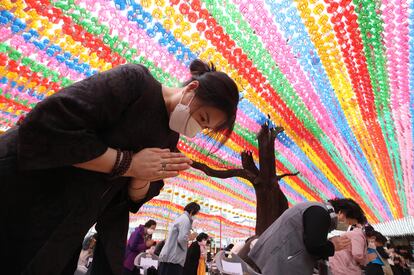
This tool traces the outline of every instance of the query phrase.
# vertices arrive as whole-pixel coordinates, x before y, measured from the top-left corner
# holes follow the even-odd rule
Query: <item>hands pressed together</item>
[[[151,148],[147,148],[137,153],[133,157],[132,162],[127,174],[128,175],[139,180],[146,181],[154,181],[172,177],[178,176],[179,172],[189,169],[192,161],[181,153],[172,152],[168,149]]]
[[[132,178],[129,188],[129,193],[132,200],[137,201],[144,198],[148,191],[149,187],[149,182],[163,179],[178,176],[179,172],[190,168],[192,161],[181,153],[170,152],[170,149],[146,148],[134,155],[129,169],[126,174]]]

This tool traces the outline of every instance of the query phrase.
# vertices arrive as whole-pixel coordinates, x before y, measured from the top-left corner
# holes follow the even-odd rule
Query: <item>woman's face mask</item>
[[[147,228],[147,233],[148,235],[152,235],[154,233],[154,229],[150,228],[148,230]]]
[[[192,101],[193,101],[194,97],[191,99],[188,105],[184,105],[181,103],[184,93],[179,102],[171,113],[170,118],[169,125],[170,129],[174,131],[184,135],[190,138],[194,138],[197,133],[202,131],[202,128],[198,122],[191,116],[190,107]]]

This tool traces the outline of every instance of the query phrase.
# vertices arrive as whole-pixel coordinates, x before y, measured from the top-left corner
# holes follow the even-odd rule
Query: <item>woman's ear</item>
[[[191,91],[195,92],[195,91],[199,86],[199,81],[195,80],[193,81],[191,81],[185,88],[185,92],[191,92]]]

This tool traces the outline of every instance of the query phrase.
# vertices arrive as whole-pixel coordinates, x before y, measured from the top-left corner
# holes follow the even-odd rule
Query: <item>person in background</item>
[[[156,222],[153,220],[149,220],[143,225],[139,225],[131,235],[128,242],[126,249],[124,264],[124,275],[130,275],[135,274],[134,270],[135,268],[134,264],[134,260],[138,254],[145,251],[149,248],[155,243],[152,239],[152,235],[156,228]]]
[[[163,247],[164,247],[166,239],[165,241],[165,239],[163,240],[158,242],[155,247],[154,252],[155,255],[158,256],[159,256],[161,252]]]
[[[367,240],[365,232],[369,232],[373,231],[372,226],[368,226],[364,227],[361,225],[366,223],[365,217],[357,221],[358,223],[354,226],[352,231],[348,231],[342,235],[348,237],[351,241],[351,245],[347,248],[340,251],[336,251],[334,255],[329,258],[329,263],[330,269],[333,275],[362,275],[362,266],[364,266],[369,262],[378,256],[374,253],[367,254]]]
[[[394,261],[393,259],[394,265],[391,266],[393,273],[393,275],[404,275],[404,269],[402,265],[402,259],[399,255],[395,257],[394,256]]]
[[[409,263],[409,259],[403,256],[401,256],[401,263],[403,270],[403,274],[406,275],[411,275],[411,268]]]
[[[209,236],[205,233],[201,233],[197,236],[196,241],[192,242],[188,249],[184,266],[183,274],[188,275],[205,275],[206,269],[205,263],[206,253],[206,246]]]
[[[95,235],[91,235],[85,239],[82,245],[82,249],[79,258],[78,263],[78,267],[84,267],[88,268],[90,264],[90,260],[93,259],[93,252],[96,244],[96,240],[97,234],[93,234]]]
[[[177,176],[182,171],[189,169],[192,161],[176,150],[180,134],[191,138],[202,131],[215,139],[219,147],[227,140],[232,132],[236,118],[239,93],[237,84],[225,73],[216,71],[215,67],[200,60],[193,60],[189,66],[190,77],[182,86],[170,87],[161,84],[145,66],[138,64],[125,64],[94,75],[65,87],[37,104],[20,123],[0,136],[0,194],[4,195],[0,202],[0,219],[4,226],[0,226],[0,263],[2,274],[18,274],[22,273],[72,275],[76,269],[82,241],[91,226],[96,223],[98,237],[91,269],[91,274],[106,275],[122,275],[127,232],[130,212],[136,213],[141,206],[159,194],[164,185],[163,179]],[[25,212],[25,218],[20,217]]]
[[[190,234],[192,227],[193,218],[200,210],[200,205],[194,202],[192,202],[184,207],[184,213],[177,218],[170,226],[167,239],[159,257],[159,275],[179,275],[183,274],[183,268],[185,263],[188,246],[188,242],[196,239],[197,233]]]
[[[229,252],[233,249],[234,245],[235,244],[231,243],[227,245],[224,249],[224,251]]]
[[[389,256],[388,263],[389,263],[394,274],[395,275],[401,274],[406,275],[411,275],[409,255],[410,254],[405,251],[402,253],[401,249],[397,249],[391,244],[387,244],[387,252]]]
[[[384,246],[387,241],[386,237],[384,237],[380,232],[374,231],[366,235],[368,238],[368,254],[375,253],[377,256],[366,265],[365,274],[368,275],[392,275],[393,273],[389,264],[388,261],[389,256],[385,250]]]
[[[211,251],[208,251],[206,255],[206,262],[209,263],[213,261],[213,256]]]
[[[249,254],[249,256],[261,270],[262,274],[271,275],[279,275],[283,274],[296,275],[311,275],[318,259],[326,259],[337,251],[347,248],[352,242],[346,237],[334,237],[328,240],[327,234],[337,227],[338,221],[343,222],[349,225],[354,224],[356,220],[363,219],[364,214],[361,208],[356,202],[351,199],[333,199],[325,203],[315,202],[311,202],[299,203],[288,209],[261,235]]]
[[[207,270],[206,262],[207,260],[207,256],[208,246],[210,245],[210,241],[208,239],[206,242],[202,242],[200,245],[200,256],[199,263],[197,271],[197,275],[205,275]]]
[[[157,243],[158,242],[153,242],[153,243],[145,252],[151,255],[152,256],[158,256],[155,254],[155,250]]]

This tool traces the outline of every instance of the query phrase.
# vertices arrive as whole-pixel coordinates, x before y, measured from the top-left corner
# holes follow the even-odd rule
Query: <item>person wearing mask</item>
[[[139,253],[145,252],[149,248],[155,243],[152,239],[152,235],[156,228],[156,222],[153,220],[149,220],[143,225],[138,226],[135,230],[131,235],[128,242],[126,249],[124,264],[124,275],[130,275],[135,274],[134,270],[135,268],[134,264],[134,260]]]
[[[389,255],[387,253],[384,248],[384,246],[387,241],[386,237],[379,232],[375,231],[367,235],[368,239],[368,254],[374,254],[377,256],[373,258],[375,259],[371,259],[366,266],[365,273],[367,275],[392,275],[393,273],[392,269],[388,262]]]
[[[196,241],[192,242],[192,243],[188,249],[184,266],[183,274],[188,275],[205,275],[206,271],[205,259],[206,255],[206,247],[209,236],[205,233],[201,233],[197,236]]]
[[[183,268],[185,263],[188,246],[188,241],[192,241],[197,235],[196,233],[189,234],[192,228],[193,218],[200,210],[200,205],[194,202],[192,202],[184,207],[184,213],[177,218],[170,226],[167,239],[159,257],[159,275],[179,275],[183,274]]]
[[[351,242],[351,246],[347,247],[347,248],[340,251],[336,251],[334,255],[329,258],[329,264],[332,275],[362,275],[362,269],[361,267],[366,265],[370,261],[376,258],[376,254],[374,253],[367,254],[367,240],[365,232],[368,231],[373,231],[373,228],[369,225],[365,227],[361,225],[366,223],[365,217],[362,219],[358,220],[352,231],[348,231],[342,235],[348,237]]]
[[[180,134],[191,138],[204,129],[207,135],[217,135],[218,144],[222,144],[231,134],[236,117],[239,94],[237,85],[229,76],[200,60],[194,60],[189,66],[191,77],[182,87],[168,87],[159,83],[145,66],[137,64],[125,64],[92,76],[66,87],[37,104],[18,125],[0,136],[0,193],[4,196],[0,201],[0,217],[4,225],[0,230],[0,259],[4,274],[72,274],[76,268],[83,238],[95,222],[98,236],[91,273],[101,275],[122,274],[127,232],[130,212],[136,213],[144,203],[158,195],[163,185],[163,179],[177,176],[182,171],[190,168],[191,160],[175,150]],[[25,213],[25,218],[21,219],[21,213]]]
[[[356,202],[351,199],[333,199],[325,203],[311,202],[299,203],[288,209],[261,235],[249,254],[249,256],[255,263],[260,270],[262,274],[271,275],[287,274],[292,275],[311,275],[318,259],[326,259],[337,251],[347,248],[351,242],[347,237],[334,237],[328,240],[327,236],[329,232],[336,228],[339,221],[349,226],[364,216],[362,209]]]

